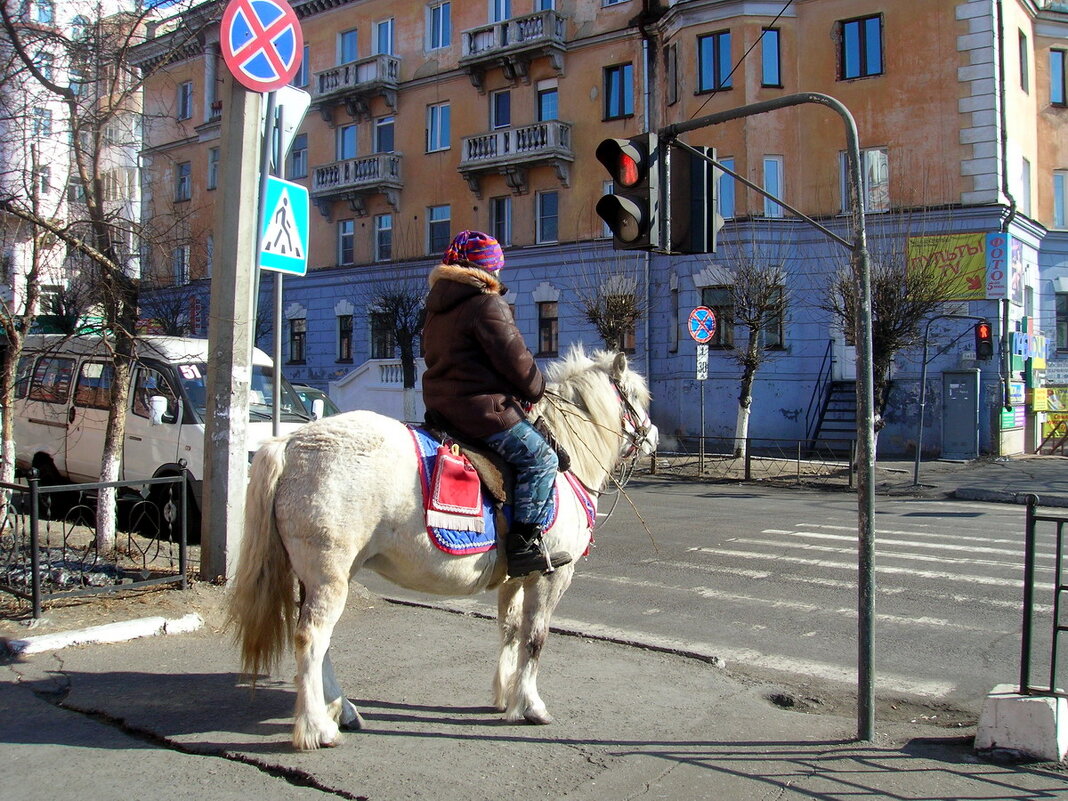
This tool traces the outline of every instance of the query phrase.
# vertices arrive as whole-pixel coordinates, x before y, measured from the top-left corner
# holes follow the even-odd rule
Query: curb
[[[1068,497],[1057,495],[1043,495],[1038,493],[992,490],[970,487],[961,487],[951,493],[952,497],[963,500],[969,500],[1026,505],[1028,495],[1035,494],[1039,500],[1039,506],[1052,507],[1068,507]]]
[[[124,642],[142,637],[186,633],[197,630],[204,625],[204,621],[197,613],[191,613],[180,618],[170,619],[156,616],[112,623],[87,628],[12,640],[0,641],[0,645],[11,655],[25,655],[61,649],[70,646],[79,645]]]

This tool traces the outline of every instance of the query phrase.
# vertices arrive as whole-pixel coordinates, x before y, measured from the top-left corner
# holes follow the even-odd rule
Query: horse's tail
[[[277,486],[285,467],[285,438],[267,441],[258,451],[251,464],[246,502],[245,529],[229,608],[229,623],[234,626],[234,640],[240,647],[243,672],[254,679],[263,672],[269,673],[291,641],[297,612],[291,567],[277,527],[274,511],[274,502]]]

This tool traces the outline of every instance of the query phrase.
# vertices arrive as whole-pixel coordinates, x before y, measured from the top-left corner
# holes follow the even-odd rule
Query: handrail
[[[813,414],[814,406],[819,398],[820,415],[822,415],[829,392],[831,372],[833,364],[831,359],[833,344],[833,340],[829,339],[824,353],[810,400],[806,410],[805,425],[806,440],[808,439],[810,448],[815,445],[815,426],[820,418]]]

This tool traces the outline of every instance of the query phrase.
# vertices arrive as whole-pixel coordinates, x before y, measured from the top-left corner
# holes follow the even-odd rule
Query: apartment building
[[[964,260],[986,277],[1003,247],[1012,277],[946,304],[944,313],[989,319],[1015,358],[976,361],[968,321],[950,317],[934,325],[924,431],[915,430],[922,368],[919,345],[897,355],[879,452],[943,451],[952,375],[975,374],[977,449],[1007,454],[1036,448],[1047,422],[1028,390],[1042,388],[1042,359],[1056,377],[1059,353],[1068,361],[1068,143],[1059,134],[1067,114],[1065,61],[1068,50],[1068,3],[1024,0],[500,0],[466,3],[432,0],[293,0],[304,35],[304,60],[293,83],[309,92],[312,103],[284,163],[285,177],[308,186],[312,202],[308,275],[284,282],[284,358],[287,377],[343,394],[374,370],[396,364],[389,333],[382,330],[371,298],[381,283],[418,286],[457,229],[487,229],[505,245],[507,282],[517,321],[539,358],[551,359],[573,343],[599,344],[577,298],[591,282],[641,299],[648,311],[626,342],[653,387],[653,419],[669,438],[733,436],[740,369],[730,355],[737,342],[730,309],[731,261],[758,257],[784,268],[787,311],[762,333],[770,358],[757,376],[749,435],[780,442],[812,440],[831,385],[852,378],[854,348],[825,302],[833,276],[848,265],[848,251],[774,202],[723,174],[717,181],[718,209],[724,220],[716,254],[685,256],[616,251],[593,206],[611,184],[593,154],[599,142],[794,93],[825,92],[849,108],[861,137],[867,229],[873,253],[924,257],[928,267],[960,271]],[[217,23],[224,4],[210,2],[185,15],[206,25],[205,34],[173,55],[174,25],[163,24],[138,56],[150,74],[145,93],[144,220],[174,233],[174,247],[147,254],[146,271],[168,277],[197,301],[192,327],[204,334],[216,226],[222,95],[230,78],[219,55]],[[849,237],[843,121],[823,106],[801,105],[692,131],[683,140],[714,148],[722,164],[841,235]],[[725,320],[712,343],[703,393],[695,375],[695,345],[686,334],[686,316],[703,303]],[[922,237],[942,239],[938,258],[923,249]],[[270,282],[260,288],[260,307],[272,306]],[[1014,410],[1003,413],[1007,385]]]

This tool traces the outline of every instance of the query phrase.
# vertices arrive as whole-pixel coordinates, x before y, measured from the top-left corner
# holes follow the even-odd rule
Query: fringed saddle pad
[[[409,426],[417,455],[426,513],[427,532],[435,546],[446,553],[457,555],[482,553],[496,547],[498,528],[493,500],[489,493],[479,491],[477,495],[481,509],[480,518],[474,515],[473,493],[469,485],[470,477],[458,459],[446,470],[439,470],[439,451],[443,443],[422,428]],[[577,479],[571,473],[560,473],[557,478],[552,499],[552,509],[546,529],[550,529],[556,522],[562,480],[566,481],[585,509],[591,534],[596,518],[596,509],[593,499]],[[511,506],[505,506],[503,510],[507,520],[511,521]],[[444,484],[435,488],[439,476]]]

